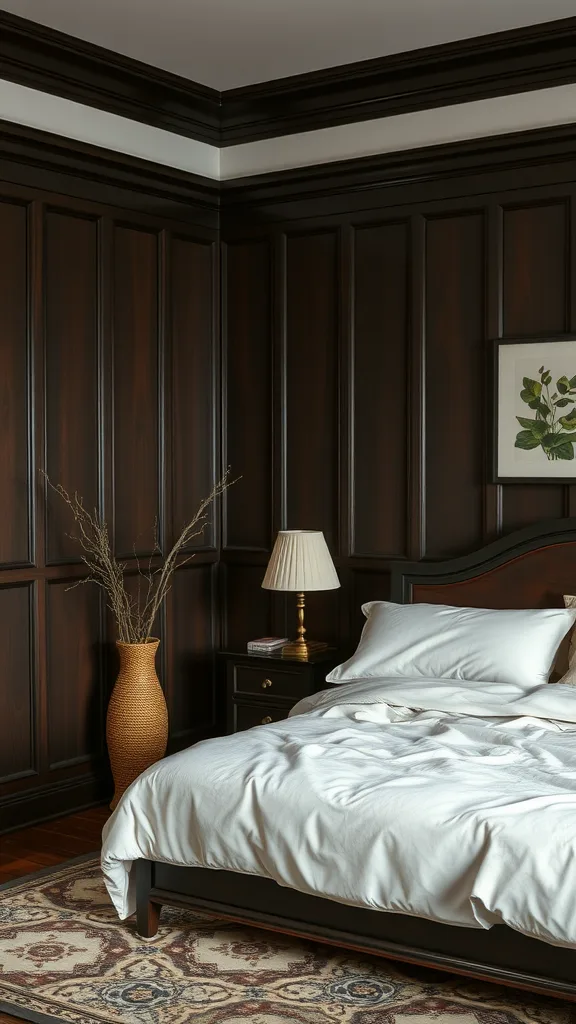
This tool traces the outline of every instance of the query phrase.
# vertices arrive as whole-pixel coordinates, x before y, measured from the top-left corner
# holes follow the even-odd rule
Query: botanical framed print
[[[576,336],[557,338],[544,338],[495,342],[494,475],[496,482],[576,482]]]

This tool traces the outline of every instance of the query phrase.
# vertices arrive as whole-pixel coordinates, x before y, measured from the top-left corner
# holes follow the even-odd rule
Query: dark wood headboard
[[[496,608],[530,608],[563,606],[563,594],[576,594],[576,517],[545,522],[509,535],[471,554],[447,561],[397,564],[392,570],[391,600],[401,603],[422,602],[461,606]]]

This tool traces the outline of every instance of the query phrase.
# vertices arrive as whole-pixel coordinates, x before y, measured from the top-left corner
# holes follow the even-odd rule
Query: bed
[[[486,900],[484,926],[450,911],[440,922],[437,908],[428,916],[401,912],[401,902],[389,913],[358,904],[354,893],[329,896],[326,882],[323,896],[313,895],[302,864],[290,862],[285,877],[304,880],[292,886],[265,876],[265,850],[261,850],[262,874],[235,865],[235,870],[182,866],[177,857],[156,859],[141,856],[128,864],[130,884],[134,885],[138,932],[148,939],[156,934],[162,904],[185,907],[224,918],[358,950],[570,998],[576,999],[576,948],[571,929],[576,929],[576,844],[569,835],[564,851],[565,866],[558,878],[564,888],[561,903],[566,920],[559,927],[572,941],[543,940],[499,922],[498,910]],[[392,569],[391,600],[406,604],[422,603],[477,608],[561,608],[562,595],[576,590],[576,519],[558,520],[513,534],[465,557],[440,563],[399,563]],[[568,811],[576,832],[576,715],[565,714],[560,741],[564,751],[574,746],[574,786],[563,780]],[[138,849],[151,849],[152,833],[161,831],[161,819],[144,815],[137,821]],[[535,713],[556,721],[564,687],[549,686],[542,699],[551,709]],[[296,742],[305,734],[312,716],[304,714],[294,720],[294,759],[300,759],[304,746],[309,753],[310,743]],[[509,903],[513,906],[522,882],[522,863],[512,872],[503,859],[503,869],[509,870]],[[242,737],[227,737],[228,747],[209,749],[240,758]],[[347,701],[330,693],[320,698],[329,712],[341,716],[340,705]],[[278,726],[265,726],[257,743],[280,743]],[[470,714],[493,718],[488,696],[483,705],[479,696],[478,707],[470,705]],[[120,819],[115,816],[105,842],[108,858],[114,845],[113,831]],[[230,805],[222,813],[222,835],[234,816]],[[134,814],[129,790],[122,803],[127,819]],[[422,727],[437,733],[439,722],[426,719],[425,709]],[[257,828],[253,825],[246,844],[258,848]],[[426,709],[425,694],[413,699],[413,706]],[[377,735],[371,710],[367,728]],[[445,854],[447,862],[457,853],[457,844]],[[456,691],[446,696],[448,711]],[[172,774],[177,776],[181,762],[175,761]],[[169,790],[162,798],[167,807],[171,799]],[[244,790],[249,793],[252,780],[248,775]],[[525,709],[528,716],[534,714],[532,704]],[[465,734],[455,733],[457,746]],[[341,723],[345,737],[349,722]],[[576,686],[571,696],[576,707]],[[116,859],[129,855],[116,851]],[[367,856],[360,844],[362,862]],[[382,906],[376,895],[373,906]]]

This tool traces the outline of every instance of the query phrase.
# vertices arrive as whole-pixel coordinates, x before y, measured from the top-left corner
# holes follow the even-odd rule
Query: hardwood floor
[[[100,848],[102,826],[110,814],[108,806],[93,808],[28,828],[0,835],[0,883],[22,876]]]
[[[110,813],[108,806],[94,808],[28,828],[0,835],[0,883],[5,882],[99,849],[101,841],[101,830]],[[22,1024],[22,1020],[0,1012],[0,1024]]]

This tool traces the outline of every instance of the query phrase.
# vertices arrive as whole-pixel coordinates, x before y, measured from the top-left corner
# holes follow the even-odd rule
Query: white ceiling
[[[0,0],[0,8],[221,90],[488,33],[576,15],[576,0]]]

